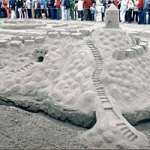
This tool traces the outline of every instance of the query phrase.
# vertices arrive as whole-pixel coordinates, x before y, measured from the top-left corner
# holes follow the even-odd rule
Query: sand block
[[[125,52],[126,58],[135,58],[137,55],[136,51],[132,49],[126,49]]]
[[[144,50],[142,46],[138,45],[134,46],[130,49],[132,49],[135,50],[138,56],[139,55],[143,55],[144,54]]]
[[[11,39],[11,37],[3,37],[2,40],[5,40],[10,41]]]
[[[43,43],[45,41],[45,37],[36,37],[35,39],[35,43]]]
[[[70,33],[68,32],[60,32],[60,36],[62,37],[66,37],[70,35]]]
[[[139,45],[143,47],[146,52],[148,51],[148,42],[146,41],[141,40],[139,44]]]
[[[135,36],[136,45],[137,44],[141,43],[140,42],[140,37],[139,36]]]
[[[15,40],[20,40],[20,37],[16,36],[12,36],[11,39],[12,40],[17,41]]]
[[[4,47],[5,49],[7,42],[7,40],[0,40],[0,48]]]
[[[125,52],[123,51],[115,51],[113,54],[113,58],[118,60],[122,60],[125,59]]]
[[[90,33],[90,31],[85,29],[80,29],[79,32],[84,36],[88,36]]]
[[[77,30],[75,29],[71,29],[69,30],[68,31],[68,32],[73,33],[77,33]]]
[[[147,38],[149,38],[150,36],[150,31],[148,30],[144,30],[146,31],[142,31],[140,35],[141,36]]]
[[[25,40],[24,43],[26,45],[30,45],[34,44],[34,40]]]
[[[49,32],[48,35],[48,37],[52,38],[56,38],[58,36],[58,32]]]
[[[21,45],[21,41],[11,41],[10,44],[11,46],[16,47],[20,47]]]
[[[73,33],[70,35],[74,38],[78,39],[82,39],[82,34],[80,33]]]

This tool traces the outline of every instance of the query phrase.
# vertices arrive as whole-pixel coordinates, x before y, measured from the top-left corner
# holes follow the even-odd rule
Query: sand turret
[[[111,4],[111,5],[106,11],[105,26],[107,28],[119,28],[119,11],[114,4]]]

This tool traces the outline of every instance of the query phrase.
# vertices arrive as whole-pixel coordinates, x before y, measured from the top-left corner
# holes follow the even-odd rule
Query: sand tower
[[[114,4],[110,4],[112,5],[106,10],[105,25],[106,28],[119,28],[119,11]]]

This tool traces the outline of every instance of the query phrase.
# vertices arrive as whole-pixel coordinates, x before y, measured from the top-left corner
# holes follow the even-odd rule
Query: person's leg
[[[143,10],[142,16],[143,20],[142,23],[145,24],[146,24],[146,15],[147,11],[145,10]]]
[[[138,9],[138,13],[139,19],[138,24],[142,24],[142,8],[140,8]]]
[[[54,8],[55,7],[51,6],[50,7],[51,19],[54,19]]]
[[[136,18],[136,22],[138,22],[138,12],[137,10],[135,14]]]
[[[148,24],[150,24],[150,10],[148,10]]]
[[[61,19],[64,20],[65,18],[65,14],[64,11],[65,13],[64,7],[65,6],[61,6]]]

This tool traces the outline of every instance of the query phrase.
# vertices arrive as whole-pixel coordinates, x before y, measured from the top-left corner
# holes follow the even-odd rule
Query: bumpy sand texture
[[[82,144],[80,139],[78,138],[78,134],[80,134],[85,131],[84,130],[80,128],[76,128],[72,126],[68,127],[63,124],[59,122],[55,122],[39,115],[38,115],[21,110],[16,108],[10,107],[0,106],[0,128],[1,126],[0,135],[0,148],[9,148],[13,149],[17,148],[24,149],[42,148],[47,149],[57,149],[61,148],[66,149],[83,149],[88,148],[86,145]]]
[[[33,119],[22,120],[16,111],[20,111],[24,114],[20,109],[9,108],[12,116],[15,116],[13,120],[15,125],[10,133],[15,129],[19,131],[19,125],[23,136],[15,132],[14,137],[15,142],[5,139],[0,144],[2,148],[7,147],[6,144],[11,147],[20,148],[24,147],[29,148],[56,148],[56,144],[59,148],[84,148],[88,146],[78,144],[74,147],[70,140],[73,136],[79,138],[84,139],[89,146],[95,148],[148,148],[148,140],[146,136],[134,128],[123,118],[122,113],[132,124],[149,117],[148,109],[149,105],[148,100],[149,96],[147,88],[149,81],[149,52],[143,54],[142,56],[130,59],[116,60],[112,57],[114,51],[123,51],[132,46],[132,39],[121,29],[109,29],[99,28],[99,24],[92,25],[70,22],[70,24],[58,22],[49,22],[46,26],[38,27],[34,30],[9,30],[9,35],[1,38],[6,39],[0,42],[1,47],[0,52],[0,65],[1,69],[0,76],[1,77],[0,86],[1,95],[7,98],[3,100],[0,96],[0,104],[11,105],[29,110],[35,112],[42,111],[53,117],[63,120],[67,120],[77,125],[87,127],[91,127],[96,123],[94,127],[83,134],[77,135],[71,134],[71,130],[59,127],[60,133],[56,130],[53,134],[43,130],[51,127],[45,118],[41,122],[41,117],[34,114],[35,118],[39,118],[38,122]],[[3,28],[0,33],[7,34],[8,25],[3,24]],[[55,139],[60,138],[62,140],[65,135],[68,140],[62,141],[58,145]],[[43,56],[44,62],[38,62],[38,56]],[[30,147],[31,137],[36,144]],[[6,121],[3,125],[7,124],[6,129],[12,124]],[[29,129],[28,135],[24,132],[24,127]],[[93,33],[87,32],[86,28],[94,31]],[[35,123],[39,129],[32,129]],[[10,36],[15,33],[19,36]],[[29,143],[25,145],[24,139]],[[6,118],[6,114],[1,117]],[[3,138],[7,136],[1,134]],[[5,143],[6,140],[11,143]],[[18,137],[21,141],[19,143]],[[55,143],[54,146],[50,144]],[[20,119],[20,125],[18,117]]]

